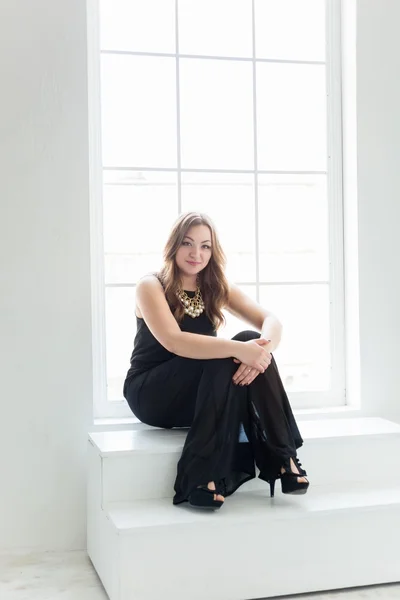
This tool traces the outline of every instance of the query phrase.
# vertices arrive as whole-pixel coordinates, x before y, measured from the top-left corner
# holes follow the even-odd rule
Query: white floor
[[[100,582],[89,560],[84,552],[70,552],[66,553],[23,553],[8,555],[0,554],[0,600],[107,600],[107,596],[103,590]],[[366,588],[360,588],[356,590],[296,596],[297,600],[368,600],[372,599],[391,600],[400,600],[400,584]]]

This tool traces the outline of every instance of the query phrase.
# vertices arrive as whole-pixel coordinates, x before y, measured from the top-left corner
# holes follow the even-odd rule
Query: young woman
[[[205,214],[191,212],[180,215],[174,225],[164,250],[164,264],[160,272],[143,277],[138,283],[136,291],[137,332],[129,370],[124,385],[124,395],[132,411],[142,422],[160,428],[190,427],[178,465],[173,504],[187,502],[196,507],[216,509],[243,483],[255,477],[255,463],[260,470],[259,477],[269,483],[272,497],[276,478],[280,478],[283,493],[306,493],[309,483],[297,458],[296,450],[303,442],[297,426],[272,353],[278,345],[281,337],[281,324],[274,315],[247,296],[235,285],[227,281],[224,272],[226,260],[211,219]],[[240,332],[230,340],[217,337],[217,330],[224,321],[223,308],[252,325],[259,332],[248,330]],[[248,441],[239,441],[241,426],[245,432]]]

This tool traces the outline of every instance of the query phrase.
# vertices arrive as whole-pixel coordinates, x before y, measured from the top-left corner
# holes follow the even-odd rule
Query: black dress
[[[137,329],[131,361],[124,385],[124,395],[132,411],[139,420],[152,426],[164,428],[190,427],[178,465],[173,503],[178,504],[187,500],[190,493],[199,485],[215,481],[220,492],[225,496],[229,496],[243,483],[255,477],[255,463],[260,471],[259,477],[266,481],[277,476],[285,458],[296,457],[296,450],[303,442],[297,426],[274,359],[264,373],[260,373],[249,386],[234,385],[232,378],[239,366],[232,358],[199,360],[180,357],[166,350],[151,333],[144,320],[137,316]],[[202,313],[201,317],[193,318],[186,314],[180,326],[182,331],[205,335],[216,336],[216,331],[206,314]],[[247,329],[231,339],[243,341],[259,338],[261,334]],[[195,292],[187,291],[188,296],[193,297]],[[245,436],[240,436],[241,427],[245,431]]]

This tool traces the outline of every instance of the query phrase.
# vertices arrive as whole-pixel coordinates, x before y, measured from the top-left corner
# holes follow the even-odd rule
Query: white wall
[[[400,2],[396,0],[358,0],[357,75],[358,145],[359,260],[360,296],[360,331],[361,397],[364,407],[376,413],[376,405],[380,406],[379,413],[385,416],[400,417],[400,370],[398,366],[400,339],[400,117],[400,48],[398,33],[398,25],[400,21]]]
[[[0,150],[0,241],[1,279],[0,312],[1,405],[0,438],[0,547],[84,548],[85,541],[85,477],[86,433],[91,421],[91,345],[86,57],[85,0],[3,0],[0,6],[0,71],[1,75]],[[400,295],[398,258],[400,211],[400,175],[399,160],[400,52],[396,44],[400,10],[399,0],[360,0],[358,8],[358,88],[360,308],[362,399],[367,409],[376,413],[374,406],[379,400],[382,414],[390,415],[397,412],[398,390],[397,359]]]
[[[86,432],[91,421],[91,349],[89,235],[85,1],[81,0],[3,0],[0,4],[0,257],[1,263],[0,324],[1,396],[0,439],[0,547],[83,548],[85,543],[85,478]]]

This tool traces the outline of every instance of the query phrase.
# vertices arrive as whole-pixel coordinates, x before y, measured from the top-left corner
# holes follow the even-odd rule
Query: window
[[[247,293],[277,314],[284,324],[284,337],[276,355],[282,379],[295,409],[345,404],[344,364],[343,255],[341,174],[340,1],[333,0],[93,0],[89,4],[90,93],[91,103],[92,209],[96,402],[96,416],[131,415],[122,397],[122,387],[132,351],[136,325],[134,310],[136,281],[144,274],[161,266],[162,250],[171,224],[180,212],[192,209],[208,213],[216,224],[228,259],[228,277]],[[227,327],[217,335],[229,337],[248,326],[227,315]]]

